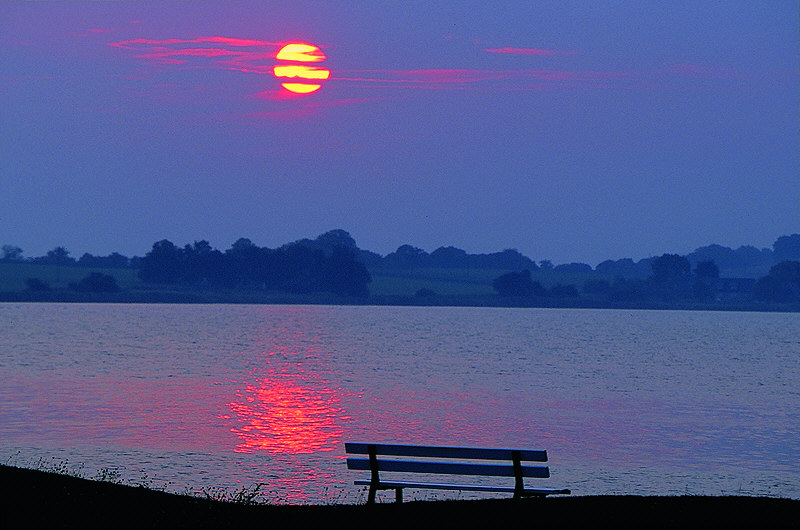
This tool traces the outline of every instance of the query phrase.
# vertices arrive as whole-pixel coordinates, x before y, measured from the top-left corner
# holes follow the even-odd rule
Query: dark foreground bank
[[[696,497],[578,496],[516,501],[511,500],[411,502],[402,505],[380,504],[372,507],[347,505],[325,506],[248,506],[214,501],[39,471],[0,466],[0,481],[3,493],[1,528],[207,528],[246,527],[405,528],[421,525],[439,527],[495,527],[505,524],[523,523],[527,527],[565,527],[611,525],[615,528],[650,527],[672,528],[700,525],[704,527],[796,527],[800,513],[800,500],[744,497]]]

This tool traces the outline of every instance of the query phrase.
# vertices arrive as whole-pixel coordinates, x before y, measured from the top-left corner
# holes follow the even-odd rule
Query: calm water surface
[[[351,481],[361,477],[345,468],[343,441],[402,441],[412,443],[547,448],[551,461],[551,486],[571,488],[575,494],[748,494],[800,498],[800,315],[781,313],[381,307],[89,304],[0,304],[0,461],[21,466],[43,460],[78,467],[90,478],[100,469],[112,469],[122,480],[180,492],[266,485],[266,501],[299,503],[359,502],[365,493]],[[468,495],[408,491],[407,498],[464,498]]]

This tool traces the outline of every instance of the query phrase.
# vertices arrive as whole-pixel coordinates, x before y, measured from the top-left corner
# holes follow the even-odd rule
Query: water
[[[696,495],[745,494],[800,498],[800,314],[777,313],[386,307],[73,304],[0,304],[0,462],[21,465],[47,461],[80,468],[85,477],[110,468],[121,480],[179,492],[224,488],[230,491],[264,482],[267,501],[295,503],[359,502],[365,493],[351,481],[364,477],[345,468],[344,441],[397,442],[548,449],[552,477],[535,485],[571,488],[575,494]],[[408,490],[406,498],[469,498],[468,494]]]

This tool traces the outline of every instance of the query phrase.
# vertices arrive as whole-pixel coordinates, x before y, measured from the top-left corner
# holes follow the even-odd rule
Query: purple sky
[[[430,251],[449,244],[475,254],[515,248],[535,260],[597,262],[626,257],[637,259],[666,252],[686,253],[705,244],[770,246],[778,236],[800,231],[800,25],[796,1],[744,2],[355,2],[351,0],[318,2],[199,2],[1,3],[0,17],[0,243],[21,246],[25,256],[38,256],[61,244],[77,258],[83,253],[142,255],[164,237],[179,245],[205,239],[223,251],[241,236],[268,248],[339,227],[350,232],[360,247],[386,254],[407,243]],[[332,75],[318,92],[289,98],[272,72],[280,45],[295,41],[319,45]]]

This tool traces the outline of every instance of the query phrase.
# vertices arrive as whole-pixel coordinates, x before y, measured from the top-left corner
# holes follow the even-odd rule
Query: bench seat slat
[[[480,463],[441,462],[427,461],[407,461],[383,460],[377,459],[378,471],[464,475],[511,477],[515,476],[513,465],[484,464]],[[532,478],[549,478],[549,468],[545,466],[521,466],[522,476]],[[370,470],[370,459],[356,458],[347,458],[347,469],[360,470]]]
[[[387,444],[346,442],[345,447],[347,455],[346,463],[349,470],[370,471],[370,480],[356,480],[355,485],[369,485],[367,504],[374,504],[377,491],[395,489],[397,503],[401,503],[404,488],[449,490],[454,491],[492,492],[514,493],[514,498],[537,496],[542,497],[553,494],[571,494],[569,489],[539,488],[526,488],[523,478],[549,478],[549,468],[545,465],[524,465],[529,462],[547,462],[547,452],[543,450],[521,450],[498,448],[483,448]],[[514,478],[514,486],[507,485],[422,482],[412,482],[399,475],[400,481],[383,481],[380,474],[385,472],[504,477]],[[403,457],[418,457],[410,460]]]
[[[377,455],[393,456],[472,459],[499,460],[512,460],[512,449],[494,448],[449,447],[445,446],[423,446],[388,444],[374,444],[349,442],[345,444],[346,452],[352,454],[368,454],[368,445],[375,446]],[[518,450],[521,461],[547,462],[547,450]]]
[[[492,486],[488,485],[434,483],[425,483],[405,482],[391,481],[387,482],[381,481],[377,489],[413,488],[467,491],[515,493],[515,487]],[[569,494],[571,490],[560,489],[526,488],[522,491],[527,495]],[[356,485],[371,485],[371,482],[367,480],[358,480],[353,482]]]

